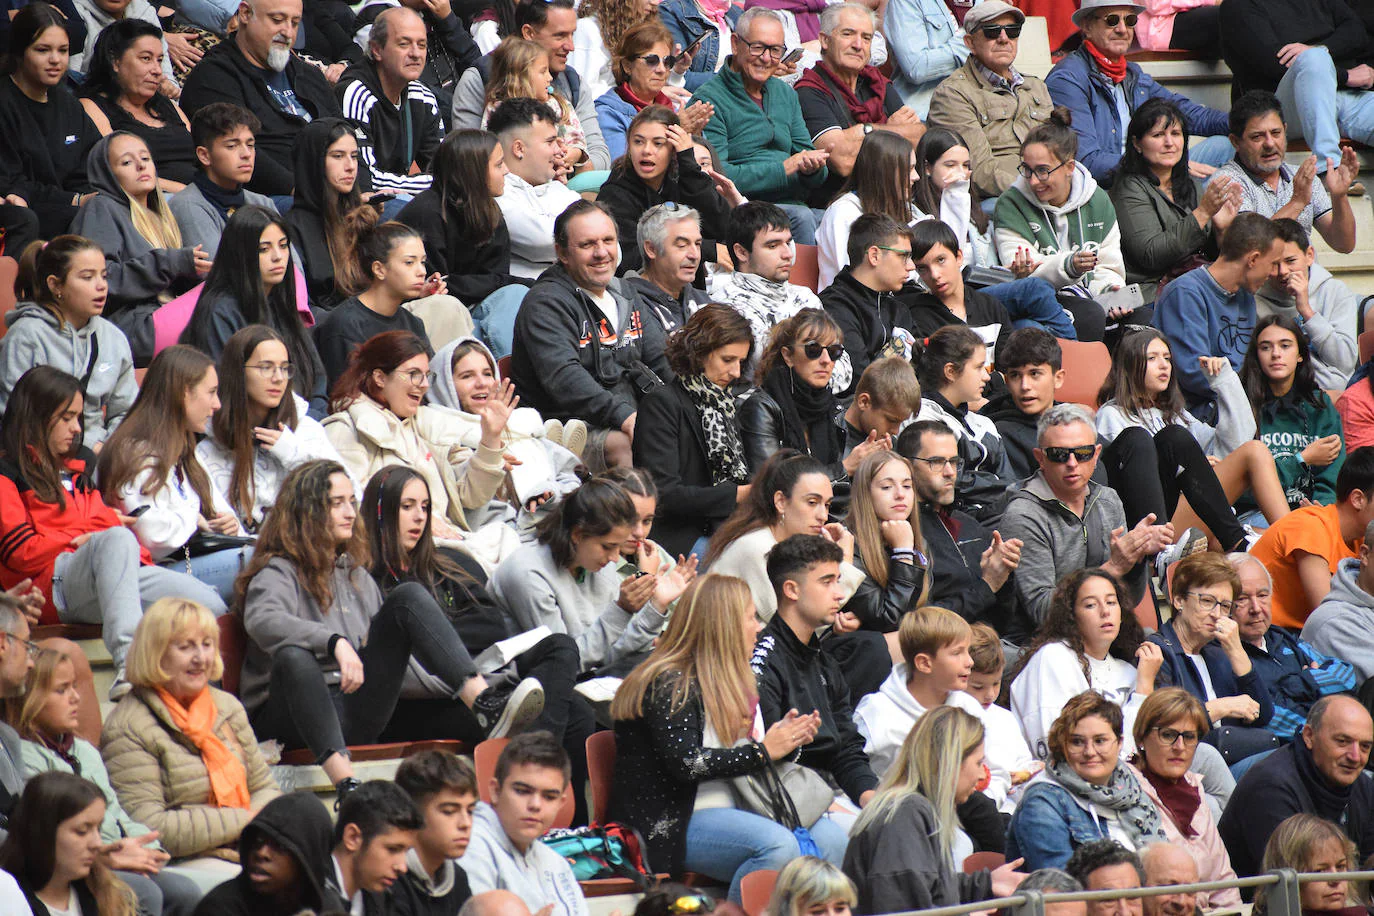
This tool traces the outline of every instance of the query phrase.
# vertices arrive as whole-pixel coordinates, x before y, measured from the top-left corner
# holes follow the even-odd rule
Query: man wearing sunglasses
[[[1024,640],[1045,618],[1055,586],[1066,573],[1087,567],[1100,567],[1124,581],[1130,608],[1141,601],[1148,583],[1144,561],[1175,541],[1171,524],[1155,524],[1155,515],[1149,514],[1128,531],[1122,500],[1114,490],[1091,479],[1100,455],[1093,412],[1078,404],[1058,404],[1043,412],[1038,424],[1038,446],[1033,453],[1040,469],[1012,494],[999,529],[1005,538],[1019,538],[1023,545],[1015,580],[1019,606],[1018,618],[1004,637],[1016,641]]]
[[[1082,46],[1059,61],[1045,80],[1054,103],[1068,108],[1072,114],[1072,127],[1080,139],[1077,157],[1103,188],[1110,187],[1110,177],[1124,151],[1130,117],[1146,100],[1164,97],[1180,107],[1185,117],[1187,133],[1210,138],[1192,145],[1189,152],[1195,175],[1205,176],[1234,155],[1227,137],[1227,112],[1214,110],[1165,89],[1126,56],[1132,45],[1135,25],[1145,7],[1120,0],[1084,0],[1072,19],[1083,35]]]
[[[984,199],[995,198],[1007,190],[1017,179],[1021,141],[1033,127],[1048,120],[1053,105],[1048,88],[1040,78],[1019,73],[1014,64],[1025,14],[1002,0],[984,0],[965,14],[963,41],[971,53],[968,62],[937,86],[931,101],[929,124],[954,131],[966,141],[973,166],[972,182]]]

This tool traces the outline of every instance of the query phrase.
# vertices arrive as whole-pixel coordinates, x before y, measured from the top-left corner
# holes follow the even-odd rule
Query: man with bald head
[[[188,116],[213,102],[229,102],[253,113],[262,124],[255,135],[257,154],[253,176],[246,186],[249,190],[275,197],[290,196],[295,186],[292,153],[295,137],[306,124],[320,117],[341,117],[341,110],[330,85],[319,69],[291,54],[302,17],[302,0],[241,0],[238,13],[241,25],[231,36],[208,51],[187,77],[180,101]]]
[[[1156,843],[1146,848],[1140,855],[1145,873],[1144,887],[1158,887],[1190,884],[1199,882],[1198,864],[1184,848],[1167,843]],[[1196,895],[1188,892],[1142,898],[1144,916],[1192,916],[1198,911]]]
[[[1308,813],[1339,823],[1358,848],[1360,862],[1374,854],[1374,780],[1365,770],[1374,742],[1374,722],[1363,705],[1347,695],[1325,696],[1313,705],[1298,739],[1258,761],[1241,777],[1220,820],[1219,831],[1237,874],[1243,877],[1260,873],[1265,846],[1276,827],[1292,814]]]
[[[369,142],[359,142],[359,154],[371,173],[374,191],[409,200],[432,184],[431,165],[446,131],[440,104],[432,90],[420,78],[426,65],[429,36],[426,24],[419,14],[404,6],[389,8],[377,15],[371,26],[365,60],[350,64],[336,86],[345,118],[364,129]]]
[[[471,896],[459,910],[458,916],[532,916],[530,909],[519,896],[508,890],[492,890]]]

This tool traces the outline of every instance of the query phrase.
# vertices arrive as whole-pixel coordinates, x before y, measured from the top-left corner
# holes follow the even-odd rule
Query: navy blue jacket
[[[1249,673],[1241,677],[1237,677],[1222,647],[1214,640],[1203,646],[1200,652],[1207,669],[1217,698],[1247,694],[1259,704],[1259,716],[1252,722],[1232,721],[1233,725],[1265,726],[1275,712],[1269,691],[1258,670],[1253,665]],[[1176,686],[1183,688],[1202,702],[1208,700],[1204,686],[1190,659],[1186,655],[1175,631],[1173,621],[1169,621],[1147,639],[1160,647],[1165,658],[1156,679],[1156,688]]]

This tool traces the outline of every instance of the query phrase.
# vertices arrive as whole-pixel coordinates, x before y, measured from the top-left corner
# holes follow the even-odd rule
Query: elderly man
[[[1024,13],[1001,0],[984,0],[966,14],[963,39],[972,54],[967,63],[937,86],[930,105],[929,124],[954,131],[966,142],[973,167],[972,182],[985,199],[1002,195],[1017,180],[1021,143],[1032,128],[1048,120],[1053,104],[1047,85],[1039,78],[1019,73],[1014,65]]]
[[[1103,187],[1110,185],[1110,176],[1124,152],[1129,119],[1146,100],[1163,97],[1177,104],[1185,115],[1187,132],[1212,138],[1190,147],[1191,163],[1217,166],[1231,158],[1232,152],[1226,140],[1227,115],[1164,89],[1137,65],[1124,57],[1132,45],[1137,17],[1146,8],[1119,0],[1084,0],[1072,19],[1083,35],[1083,45],[1060,61],[1045,80],[1055,104],[1067,107],[1072,112],[1072,127],[1079,137],[1077,158]]]
[[[639,397],[673,377],[664,356],[665,338],[661,323],[646,314],[638,294],[614,276],[618,250],[616,224],[603,204],[578,200],[557,217],[552,230],[558,263],[545,272],[528,293],[515,321],[512,351],[511,377],[524,403],[550,418],[582,418],[595,427],[621,430],[633,438]]]
[[[1236,597],[1231,616],[1236,621],[1242,645],[1253,666],[1269,689],[1275,713],[1265,727],[1284,740],[1293,739],[1301,729],[1312,704],[1322,696],[1352,691],[1356,686],[1354,670],[1350,663],[1324,655],[1285,629],[1271,626],[1272,578],[1262,562],[1248,553],[1231,553],[1228,558],[1240,579],[1242,590]]]
[[[246,185],[249,190],[275,197],[290,196],[295,186],[292,154],[295,138],[303,126],[316,118],[342,116],[332,88],[319,69],[295,57],[291,51],[302,17],[302,0],[243,0],[239,8],[240,27],[230,37],[212,48],[187,76],[180,103],[189,115],[214,102],[230,102],[253,113],[262,125],[256,135],[257,159],[252,179]]]
[[[821,60],[804,72],[795,87],[813,146],[829,153],[830,185],[837,190],[850,173],[864,137],[875,130],[892,130],[916,144],[926,128],[883,74],[869,62],[876,25],[874,11],[858,3],[848,2],[826,7],[820,16]]]
[[[360,144],[360,156],[371,172],[374,191],[410,199],[432,184],[431,164],[446,131],[436,96],[419,78],[425,66],[428,40],[425,23],[417,13],[403,6],[385,10],[375,18],[369,36],[366,60],[350,64],[337,85],[344,117],[363,128],[371,142]]]
[[[637,274],[627,274],[626,279],[661,323],[666,334],[682,326],[693,311],[710,302],[710,296],[692,285],[701,263],[702,243],[699,214],[693,208],[676,205],[672,210],[664,205],[656,205],[643,213],[637,224],[637,240],[643,259],[643,266]]]
[[[1298,812],[1316,815],[1342,825],[1348,837],[1357,845],[1361,863],[1374,852],[1374,779],[1365,770],[1374,741],[1374,722],[1363,705],[1349,696],[1326,696],[1314,704],[1298,739],[1256,762],[1241,778],[1217,826],[1237,875],[1244,877],[1260,873],[1265,846],[1277,825]]]
[[[1144,887],[1164,887],[1199,883],[1198,865],[1190,853],[1181,847],[1161,842],[1149,846],[1139,854],[1145,873]],[[1197,895],[1188,892],[1142,898],[1144,916],[1193,916],[1198,912]]]
[[[481,58],[481,52],[450,0],[399,0],[399,4],[419,14],[426,28],[427,46],[423,54],[425,62],[418,79],[432,91],[446,120],[451,112],[453,94],[460,76]],[[396,5],[398,0],[368,0],[358,10],[355,41],[365,48],[370,40],[369,23],[374,23],[377,16]]]
[[[1105,838],[1090,841],[1076,848],[1065,867],[1067,872],[1081,882],[1085,890],[1092,891],[1138,889],[1145,884],[1145,873],[1140,859],[1135,852],[1128,850],[1114,839]],[[1088,916],[1140,916],[1142,909],[1141,898],[1124,897],[1108,900],[1088,902]]]
[[[1235,147],[1235,159],[1218,171],[1239,181],[1242,194],[1241,212],[1252,211],[1271,219],[1294,218],[1309,235],[1315,229],[1332,248],[1343,253],[1353,252],[1356,242],[1356,224],[1348,196],[1350,184],[1358,173],[1359,165],[1353,150],[1347,147],[1340,154],[1339,161],[1320,165],[1327,171],[1324,177],[1317,174],[1319,162],[1315,155],[1309,156],[1296,171],[1285,163],[1288,140],[1286,124],[1279,99],[1271,93],[1253,89],[1236,100],[1229,114],[1230,141]]]
[[[533,0],[516,4],[516,34],[545,48],[549,55],[548,66],[553,79],[551,89],[561,94],[575,109],[585,136],[587,155],[567,164],[573,175],[588,170],[610,169],[611,158],[595,109],[595,92],[583,92],[581,76],[567,63],[573,51],[578,18],[573,0]],[[486,84],[490,76],[492,55],[487,53],[462,75],[454,92],[451,127],[455,129],[477,129],[482,126],[486,97]]]
[[[733,51],[718,74],[697,90],[692,102],[705,101],[714,105],[714,114],[703,130],[703,135],[713,144],[723,164],[724,172],[749,199],[778,203],[787,212],[796,242],[814,244],[818,217],[805,203],[826,181],[828,153],[812,146],[796,91],[773,75],[786,51],[782,19],[772,10],[756,6],[740,16],[731,39]]]
[[[1040,415],[1034,456],[1039,468],[1011,497],[999,526],[1004,539],[1019,538],[1023,544],[1015,581],[1021,616],[1022,631],[1001,634],[1012,641],[1024,640],[1045,619],[1056,583],[1070,571],[1087,567],[1101,567],[1125,581],[1130,608],[1142,599],[1147,582],[1143,561],[1174,542],[1173,525],[1155,523],[1155,515],[1148,515],[1128,531],[1122,502],[1114,490],[1091,479],[1100,454],[1093,412],[1078,404],[1057,404]]]
[[[1311,646],[1312,651],[1350,660],[1360,684],[1374,676],[1374,560],[1370,557],[1374,548],[1374,521],[1366,527],[1357,558],[1342,558],[1332,579],[1330,590],[1303,624],[1300,638]]]

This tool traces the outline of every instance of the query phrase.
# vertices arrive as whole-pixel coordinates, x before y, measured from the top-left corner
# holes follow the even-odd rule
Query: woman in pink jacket
[[[1174,50],[1190,51],[1204,59],[1218,59],[1221,55],[1220,50],[1217,0],[1140,0],[1144,7],[1135,30],[1136,40],[1142,49],[1155,51]]]

